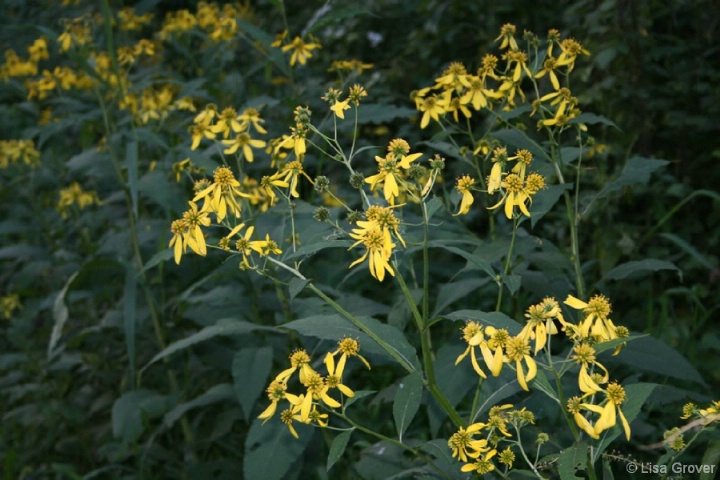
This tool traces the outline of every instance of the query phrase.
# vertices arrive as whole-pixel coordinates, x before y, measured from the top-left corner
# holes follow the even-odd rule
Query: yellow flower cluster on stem
[[[290,432],[295,438],[299,438],[298,434],[293,425],[293,421],[325,427],[327,423],[328,413],[320,413],[320,408],[338,409],[343,405],[328,394],[331,390],[337,389],[346,397],[351,398],[355,395],[352,389],[343,383],[343,375],[348,357],[358,357],[369,370],[370,366],[366,359],[359,354],[360,346],[356,339],[345,337],[338,342],[338,347],[335,351],[326,353],[323,362],[327,371],[327,376],[322,376],[310,366],[311,358],[305,350],[297,350],[290,355],[290,367],[279,373],[266,389],[271,403],[257,418],[266,421],[275,415],[279,403],[286,400],[290,406],[280,414],[281,421],[287,425]],[[288,392],[288,383],[297,371],[300,384],[306,389],[305,393],[295,395]]]

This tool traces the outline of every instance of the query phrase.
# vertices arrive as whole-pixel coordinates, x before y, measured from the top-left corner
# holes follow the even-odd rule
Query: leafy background
[[[33,170],[18,164],[0,171],[0,285],[3,295],[18,294],[24,307],[0,324],[0,454],[4,478],[385,478],[418,467],[414,460],[361,436],[300,428],[297,442],[278,421],[261,426],[255,418],[266,405],[264,387],[294,346],[326,351],[344,331],[342,320],[299,287],[279,285],[243,272],[221,255],[186,256],[178,267],[171,260],[169,223],[183,211],[191,185],[175,181],[171,165],[190,155],[194,163],[212,172],[211,153],[191,153],[186,129],[192,116],[175,112],[160,125],[141,126],[131,136],[129,113],[113,109],[115,134],[103,140],[121,157],[119,178],[107,150],[97,149],[106,133],[97,99],[89,91],[29,101],[23,82],[11,78],[0,90],[1,139],[32,138],[41,152],[41,164]],[[619,378],[658,383],[633,425],[633,442],[617,441],[618,450],[652,462],[659,454],[637,448],[658,441],[663,431],[678,424],[681,405],[689,399],[703,404],[718,396],[720,339],[717,327],[720,237],[718,116],[720,75],[717,63],[720,8],[716,1],[522,1],[490,2],[374,0],[352,4],[284,1],[291,34],[315,34],[323,46],[305,67],[289,70],[286,58],[268,58],[264,52],[283,25],[279,1],[241,4],[240,35],[226,43],[213,43],[201,32],[163,42],[163,62],[136,70],[131,82],[138,88],[157,82],[171,83],[201,106],[208,102],[241,107],[259,105],[273,137],[285,133],[298,103],[323,112],[322,94],[337,81],[327,70],[332,60],[358,58],[375,66],[357,79],[372,95],[361,119],[361,145],[382,145],[399,136],[421,151],[433,151],[432,131],[420,131],[409,93],[429,84],[453,60],[476,66],[506,21],[540,34],[551,27],[578,39],[593,55],[577,66],[576,87],[583,109],[610,118],[615,125],[592,124],[592,135],[607,149],[587,162],[580,233],[584,275],[590,291],[601,291],[613,300],[614,321],[651,336],[632,342],[609,366]],[[470,311],[492,311],[497,286],[472,263],[438,248],[433,270],[434,312],[445,317],[437,330],[437,368],[446,394],[460,404],[473,388],[452,364],[461,348],[457,328]],[[365,341],[374,370],[352,369],[352,385],[377,392],[354,402],[374,429],[392,436],[396,431],[398,405],[423,412],[400,430],[453,472],[458,470],[446,447],[442,421],[426,398],[398,402],[399,370]],[[507,317],[519,321],[528,303],[550,293],[562,298],[572,291],[569,263],[558,250],[568,242],[560,211],[551,210],[518,239],[516,274],[522,286],[505,305]],[[410,314],[394,288],[378,290],[366,272],[347,274],[345,249],[326,249],[307,263],[308,277],[322,277],[327,291],[340,297],[344,308],[404,330]],[[4,1],[1,47],[21,52],[42,34],[53,43],[63,28],[58,19],[100,10],[92,3]],[[98,193],[103,205],[74,212],[65,220],[56,211],[59,190],[76,180]],[[434,220],[444,224],[436,239],[488,236],[487,218],[479,213],[462,222],[440,210]],[[141,33],[151,38],[167,12],[196,8],[196,2],[110,2],[113,13],[126,6],[154,14],[154,22]],[[297,206],[299,233],[309,240],[333,233],[312,220],[313,192],[305,191]],[[474,258],[493,266],[507,250],[508,225],[498,224],[499,237],[485,242]],[[47,68],[59,64],[80,65],[82,59],[62,57],[53,46]],[[338,171],[324,170],[343,194],[352,195]],[[500,376],[493,404],[512,397]],[[39,127],[41,109],[50,106],[57,121]],[[546,432],[561,420],[539,410]],[[283,211],[266,218],[268,231],[281,224]],[[706,450],[698,446],[687,453],[698,463]],[[95,32],[99,46],[107,40],[99,22]],[[448,161],[447,179],[460,172]]]

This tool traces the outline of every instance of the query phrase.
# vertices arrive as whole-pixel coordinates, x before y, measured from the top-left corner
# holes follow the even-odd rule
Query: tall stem
[[[509,275],[515,243],[517,230],[518,226],[518,219],[514,217],[513,224],[513,229],[510,243],[504,267],[504,274],[505,276]],[[499,289],[496,304],[495,310],[499,311],[501,306],[504,288],[502,278],[499,282]]]
[[[582,272],[579,249],[578,232],[579,217],[578,212],[574,210],[573,203],[569,193],[566,189],[563,194],[571,237],[571,261],[574,267],[576,288],[579,298],[585,298],[585,287]],[[554,168],[560,184],[564,184],[565,180],[560,167],[559,150],[556,146],[552,148],[551,157]]]

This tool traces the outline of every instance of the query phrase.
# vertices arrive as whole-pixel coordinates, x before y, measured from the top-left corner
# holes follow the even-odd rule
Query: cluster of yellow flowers
[[[508,426],[512,426],[519,437],[519,430],[530,424],[534,424],[534,414],[524,408],[519,410],[509,410],[514,406],[506,403],[505,405],[492,407],[489,412],[488,421],[474,423],[465,428],[461,428],[448,439],[448,445],[452,452],[452,456],[465,464],[460,469],[464,472],[476,472],[481,475],[494,471],[496,467],[492,459],[497,456],[497,462],[504,465],[511,469],[516,456],[510,446],[499,452],[500,444],[514,436],[508,431]],[[475,438],[482,435],[486,438]]]
[[[14,311],[23,309],[18,293],[12,293],[0,297],[0,311],[5,319],[10,319]]]
[[[512,219],[515,214],[515,206],[524,216],[531,216],[527,206],[532,203],[532,196],[545,187],[545,177],[538,173],[527,173],[527,167],[533,162],[533,155],[528,149],[519,149],[514,156],[508,156],[506,147],[496,147],[492,153],[492,159],[493,165],[487,181],[487,193],[491,195],[497,193],[502,195],[499,201],[489,209],[494,210],[504,204],[504,213],[508,219]],[[463,215],[468,213],[474,201],[472,192],[475,188],[476,180],[468,175],[463,175],[457,180],[456,189],[462,196],[461,201],[457,215]],[[510,171],[505,171],[506,164],[511,161],[517,162]]]
[[[60,195],[57,207],[58,210],[63,219],[67,218],[69,210],[73,205],[77,205],[81,210],[91,205],[100,205],[101,203],[96,192],[94,191],[85,191],[77,182],[73,182],[70,186],[60,190]]]
[[[352,59],[350,60],[334,60],[328,70],[329,72],[336,71],[341,72],[345,71],[350,72],[354,72],[359,75],[366,70],[372,69],[374,65],[360,61],[362,60]]]
[[[35,147],[34,140],[0,140],[0,169],[4,169],[11,165],[22,162],[22,163],[31,167],[38,166],[40,159],[40,153]]]
[[[197,194],[189,203],[190,207],[181,218],[174,220],[171,225],[172,238],[168,246],[174,249],[174,260],[179,264],[183,253],[187,252],[188,247],[197,254],[203,256],[207,255],[207,246],[202,228],[211,225],[210,213],[215,214],[217,224],[229,225],[225,218],[230,214],[237,220],[241,217],[242,210],[238,200],[244,198],[258,200],[258,191],[263,191],[248,183],[244,185],[254,187],[254,195],[240,190],[241,184],[237,181],[230,167],[222,166],[215,169],[213,183],[203,180],[196,182],[195,187]],[[231,232],[220,240],[218,247],[224,250],[242,255],[241,268],[252,268],[251,255],[253,251],[262,257],[272,254],[281,254],[282,252],[277,243],[267,235],[264,240],[250,240],[254,232],[254,227],[247,228],[244,235],[239,238],[231,249],[231,240],[247,225],[240,223],[231,228]],[[199,208],[196,202],[203,200],[203,206]]]
[[[14,50],[10,49],[5,51],[5,62],[0,67],[0,79],[5,80],[15,77],[23,77],[37,75],[39,62],[49,58],[47,46],[47,40],[44,38],[38,38],[27,49],[28,55],[28,59],[24,60],[16,54]]]
[[[462,329],[463,337],[468,346],[456,361],[456,365],[469,355],[473,368],[480,377],[488,378],[478,359],[481,358],[488,371],[494,376],[498,376],[505,364],[514,364],[519,385],[525,390],[529,391],[528,383],[537,375],[538,364],[533,357],[543,350],[550,347],[550,337],[559,333],[558,326],[574,344],[571,359],[579,365],[578,386],[582,396],[571,397],[567,407],[578,426],[592,438],[599,439],[600,433],[616,425],[619,416],[626,438],[630,439],[630,427],[620,407],[625,399],[625,390],[617,383],[609,383],[609,374],[606,368],[596,360],[596,352],[593,346],[598,343],[627,337],[629,333],[625,327],[615,325],[609,317],[611,306],[606,297],[596,294],[587,303],[569,295],[564,304],[581,311],[585,317],[576,325],[565,320],[558,302],[553,297],[547,297],[537,304],[529,307],[526,314],[526,324],[518,335],[513,336],[505,329],[481,325],[474,321],[468,321]],[[481,431],[476,427],[470,427],[464,432],[475,434]],[[595,404],[596,395],[604,393],[604,400]],[[478,456],[486,451],[479,448],[475,449]],[[619,344],[614,353],[618,354],[623,344]],[[590,417],[594,414],[598,415],[594,423]],[[488,445],[483,442],[482,449]],[[530,348],[534,340],[534,348]]]
[[[167,13],[158,35],[159,39],[164,40],[183,34],[198,27],[207,33],[209,38],[215,41],[229,41],[236,37],[238,31],[237,18],[249,18],[252,14],[248,3],[243,5],[227,3],[220,7],[217,3],[201,1],[197,5],[195,15],[186,9],[179,10]]]
[[[536,58],[544,58],[542,67],[528,61],[528,53],[520,49],[515,36],[517,27],[506,23],[496,41],[501,41],[500,49],[505,51],[500,58],[491,54],[485,55],[476,74],[469,73],[463,64],[454,61],[432,85],[413,93],[416,108],[423,113],[420,124],[421,128],[427,127],[432,119],[437,122],[446,114],[451,114],[455,122],[460,121],[460,113],[465,118],[471,118],[472,110],[494,109],[497,102],[506,110],[516,107],[516,97],[527,100],[521,85],[523,78],[530,78],[537,86],[536,79],[548,76],[552,92],[538,98],[533,104],[532,114],[541,113],[542,119],[538,126],[563,126],[578,115],[577,100],[567,87],[562,87],[558,74],[567,76],[573,69],[577,56],[590,54],[577,41],[571,38],[561,40],[558,30],[550,30],[547,37],[545,50]],[[539,39],[530,32],[524,32],[529,44],[537,53],[537,47],[540,43]],[[558,48],[561,52],[555,57]]]
[[[321,427],[327,426],[328,414],[317,409],[322,406],[334,409],[340,408],[342,404],[329,395],[330,391],[337,389],[346,397],[351,398],[355,395],[352,389],[343,384],[342,378],[348,357],[358,357],[369,370],[370,366],[366,359],[359,354],[360,348],[359,343],[354,339],[345,337],[338,342],[338,347],[335,351],[327,353],[323,362],[327,370],[327,375],[322,376],[310,366],[311,359],[306,350],[298,349],[289,356],[291,367],[279,373],[266,389],[271,404],[257,417],[265,421],[269,419],[276,413],[279,401],[288,401],[289,407],[280,413],[280,420],[287,425],[291,434],[298,439],[298,435],[292,424],[294,420],[307,424],[315,424]],[[297,371],[300,384],[306,389],[305,393],[295,395],[288,392],[288,383]],[[340,354],[337,364],[335,357]]]
[[[142,125],[148,124],[151,121],[164,121],[172,111],[188,111],[193,112],[197,110],[189,96],[175,99],[177,88],[171,85],[164,85],[157,87],[149,87],[143,90],[139,96],[134,93],[127,93],[119,102],[120,108],[128,110],[132,113],[137,122]]]

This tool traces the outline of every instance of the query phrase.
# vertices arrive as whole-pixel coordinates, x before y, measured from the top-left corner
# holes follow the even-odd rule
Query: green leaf
[[[468,252],[464,250],[450,245],[444,244],[440,242],[433,241],[428,244],[429,247],[437,247],[442,248],[452,253],[454,253],[464,258],[468,261],[468,265],[475,267],[485,272],[490,276],[494,278],[495,277],[495,273],[490,263],[482,259],[477,254]]]
[[[227,383],[223,383],[212,387],[204,393],[190,401],[181,404],[175,407],[164,416],[163,425],[167,428],[169,428],[188,411],[194,408],[208,405],[216,403],[235,399],[235,392],[233,386]]]
[[[442,313],[445,308],[457,300],[464,298],[472,292],[477,290],[491,280],[487,277],[483,278],[472,278],[460,280],[445,284],[441,286],[436,297],[438,301],[430,317],[434,317]]]
[[[264,425],[260,420],[256,419],[252,424],[246,437],[243,464],[243,478],[250,479],[277,480],[284,480],[291,476],[287,472],[298,461],[308,445],[309,441],[312,437],[312,432],[311,428],[296,422],[294,426],[298,431],[300,438],[296,439],[289,433],[287,428],[279,420],[271,421]]]
[[[326,471],[329,471],[332,467],[339,459],[343,454],[347,446],[349,440],[354,430],[355,429],[350,429],[342,432],[334,439],[330,449],[327,461]]]
[[[647,275],[652,272],[662,270],[675,270],[682,280],[682,272],[674,263],[665,260],[651,259],[645,259],[637,261],[630,261],[617,266],[612,269],[604,276],[603,280],[619,280],[627,278],[632,279],[636,279]]]
[[[128,182],[133,210],[134,217],[137,218],[138,214],[138,145],[136,141],[131,141],[126,146],[126,162],[128,178]]]
[[[354,392],[354,396],[346,400],[343,407],[343,411],[348,408],[354,403],[358,400],[373,394],[377,392],[373,390],[360,390]]]
[[[423,386],[423,379],[420,372],[416,371],[403,378],[399,384],[396,393],[393,405],[393,415],[398,435],[399,441],[402,442],[403,435],[416,414],[419,408],[422,396]]]
[[[272,347],[246,347],[237,352],[233,358],[232,369],[232,373],[236,395],[245,415],[245,419],[250,419],[252,414],[252,408],[267,384],[267,379],[272,367],[273,351]]]
[[[501,312],[485,312],[477,310],[459,310],[443,316],[446,318],[457,321],[457,320],[466,321],[470,320],[482,323],[484,325],[491,325],[497,328],[504,328],[508,330],[511,335],[517,335],[522,329],[522,325]]]
[[[614,480],[614,476],[609,459],[605,457],[603,457],[602,462],[602,466],[603,480]]]
[[[128,358],[129,364],[130,375],[129,379],[130,385],[135,385],[136,363],[135,347],[136,317],[136,276],[132,264],[127,264],[126,271],[123,298],[123,328],[125,337],[126,353]]]
[[[470,390],[477,385],[473,382],[468,380],[468,369],[463,368],[459,365],[455,365],[456,360],[463,350],[462,346],[448,342],[437,349],[434,362],[434,367],[437,385],[439,390],[443,392],[449,402],[455,407],[464,398],[466,398]],[[439,409],[445,416],[446,412]]]
[[[431,219],[434,214],[439,210],[442,205],[441,200],[437,196],[433,196],[431,199],[426,202],[427,216],[428,220]]]
[[[686,241],[675,234],[667,233],[661,233],[659,236],[673,243],[695,260],[699,264],[711,271],[715,269],[715,265],[698,251],[698,250]]]
[[[523,132],[517,129],[504,129],[491,133],[491,135],[502,143],[520,149],[527,149],[537,158],[541,158],[551,163],[551,159],[542,147]],[[509,153],[512,149],[508,148]]]
[[[275,40],[268,33],[252,24],[236,17],[237,24],[243,32],[248,34],[252,38],[262,44],[263,50],[267,57],[285,76],[290,77],[291,75],[289,64],[280,49],[269,45]]]
[[[326,340],[337,341],[347,336],[358,339],[362,350],[370,352],[397,361],[394,357],[376,342],[347,319],[337,314],[329,315],[315,315],[287,323],[282,326],[294,330],[303,335],[310,336]],[[409,344],[403,333],[393,326],[382,323],[370,317],[358,317],[357,319],[382,340],[401,358],[409,364],[419,369],[420,365],[415,349]]]
[[[43,249],[39,247],[23,244],[18,244],[0,248],[0,260],[5,260],[9,259],[18,260],[26,260],[47,257],[47,252]]]
[[[597,194],[593,201],[606,196],[611,193],[618,191],[627,186],[640,184],[643,185],[647,184],[652,173],[670,163],[665,160],[652,159],[636,156],[629,159],[625,165],[619,177],[610,183]]]
[[[503,400],[513,395],[522,390],[517,381],[509,382],[504,378],[491,376],[483,381],[479,398],[478,407],[476,411],[472,413],[472,422],[474,422],[485,412],[495,405],[500,405]],[[538,371],[538,374],[542,372]]]
[[[55,348],[62,334],[63,328],[69,317],[69,311],[65,303],[65,298],[69,288],[75,279],[79,272],[75,272],[66,282],[65,284],[58,294],[53,305],[53,319],[54,323],[47,349],[47,354],[50,359],[55,353]]]
[[[131,443],[137,440],[142,434],[144,430],[143,421],[143,415],[153,417],[163,413],[167,408],[167,397],[158,394],[149,390],[144,389],[142,390],[134,390],[126,392],[114,402],[112,410],[112,427],[114,437],[125,443]]]
[[[531,387],[538,390],[543,392],[550,398],[557,403],[560,404],[557,394],[555,390],[551,385],[548,380],[544,372],[540,370],[538,370],[535,378],[531,382]]]
[[[628,365],[637,370],[656,373],[664,377],[671,377],[691,381],[704,386],[705,382],[696,368],[678,352],[663,342],[651,336],[637,339],[624,348],[620,354],[612,358],[613,361]]]
[[[561,480],[577,480],[585,477],[576,477],[576,473],[581,470],[585,472],[588,458],[588,450],[587,445],[583,442],[579,442],[562,451],[558,458],[558,471]]]
[[[532,197],[533,202],[530,208],[531,217],[530,218],[532,227],[552,209],[562,195],[564,191],[572,188],[572,184],[564,184],[560,185],[550,185],[540,191]]]
[[[389,104],[382,104],[362,103],[358,110],[358,124],[381,124],[389,122],[398,118],[408,118],[419,113],[414,109],[405,107],[401,107]]]
[[[307,284],[309,280],[305,279],[301,279],[294,276],[290,281],[289,286],[289,290],[290,298],[293,299],[304,289]]]
[[[157,265],[168,260],[173,259],[174,255],[173,249],[164,249],[156,253],[151,259],[146,262],[143,266],[142,272],[148,271]]]
[[[708,446],[701,460],[700,464],[704,466],[709,466],[713,467],[713,472],[702,472],[700,476],[700,480],[713,480],[715,477],[717,468],[716,466],[720,464],[720,440],[710,440]]]
[[[156,362],[176,352],[187,348],[200,342],[219,336],[240,335],[248,333],[254,330],[274,330],[273,328],[233,319],[223,319],[218,321],[216,325],[209,326],[204,328],[198,332],[175,342],[156,355],[143,367],[143,371]]]
[[[635,384],[624,386],[626,395],[625,402],[621,405],[621,409],[629,424],[635,420],[640,412],[642,407],[654,389],[658,384],[646,383]],[[600,443],[595,451],[595,459],[599,458],[602,453],[606,450],[615,439],[622,434],[624,439],[624,431],[622,427],[621,421],[618,414],[616,426],[606,431],[601,438]]]
[[[511,294],[515,294],[519,289],[521,285],[521,276],[513,274],[507,275],[503,274],[501,275],[503,283],[508,289]]]
[[[606,117],[597,114],[591,113],[582,113],[576,117],[575,117],[568,122],[570,124],[581,124],[579,123],[588,124],[601,124],[605,125],[610,126],[620,131],[620,128],[616,124]]]
[[[342,25],[344,20],[348,18],[357,18],[364,15],[373,15],[371,11],[365,8],[350,6],[339,7],[338,4],[326,3],[323,7],[317,10],[304,29],[304,32],[309,33],[315,32],[324,27],[334,24]]]
[[[647,335],[635,335],[616,339],[600,343],[593,346],[594,349],[597,355],[598,354],[608,350],[616,348],[618,345],[649,336]]]

